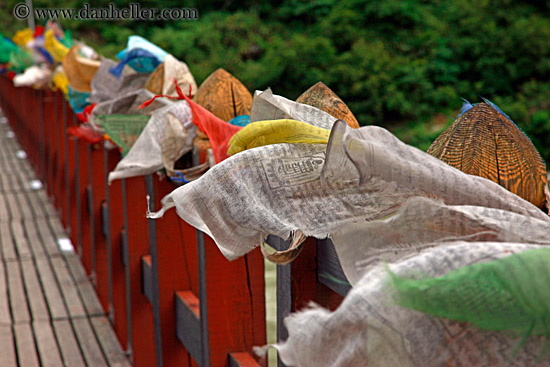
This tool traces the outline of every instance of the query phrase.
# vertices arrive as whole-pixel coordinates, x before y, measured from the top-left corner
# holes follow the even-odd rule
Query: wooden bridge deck
[[[25,158],[18,158],[20,147],[7,124],[0,120],[0,367],[26,366],[45,366],[49,367],[70,366],[131,366],[122,350],[107,318],[87,277],[77,254],[70,250],[64,250],[69,242],[54,207],[50,203],[44,190],[33,188],[31,183],[35,178],[33,170]]]

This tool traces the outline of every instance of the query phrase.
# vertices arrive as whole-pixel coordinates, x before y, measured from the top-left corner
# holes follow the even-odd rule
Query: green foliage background
[[[319,80],[324,81],[348,104],[362,125],[377,124],[393,130],[405,141],[425,150],[442,130],[452,122],[464,98],[478,103],[481,95],[494,101],[527,133],[546,160],[550,160],[550,1],[478,0],[283,0],[267,2],[256,0],[235,1],[231,0],[194,1],[141,1],[141,7],[194,7],[200,12],[198,21],[60,21],[63,26],[107,56],[113,57],[124,46],[129,35],[140,34],[187,63],[199,83],[219,66],[234,74],[251,90],[271,87],[276,93],[293,99]],[[26,23],[15,20],[11,13],[15,0],[0,0],[2,32],[11,36],[14,30],[25,27]],[[59,5],[46,0],[35,0],[35,7],[81,8],[84,1],[68,0]],[[94,1],[92,7],[107,7],[109,1]],[[119,9],[126,6],[127,2],[113,1]]]

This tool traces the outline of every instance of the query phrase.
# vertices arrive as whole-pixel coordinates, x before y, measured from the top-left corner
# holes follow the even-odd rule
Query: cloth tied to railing
[[[109,183],[117,179],[138,176],[153,173],[162,168],[166,168],[168,174],[172,177],[174,169],[174,162],[192,149],[193,140],[196,135],[196,128],[193,124],[191,110],[186,100],[177,100],[179,98],[157,98],[149,106],[160,101],[164,106],[153,111],[147,124],[133,145],[128,152],[109,175]]]
[[[383,263],[390,263],[391,271],[401,277],[416,274],[408,269],[419,269],[422,275],[440,276],[469,264],[549,245],[550,218],[533,205],[491,181],[464,173],[419,150],[401,142],[385,129],[373,126],[351,129],[342,121],[337,121],[332,129],[328,145],[316,144],[275,144],[244,151],[211,168],[203,177],[175,190],[162,200],[163,210],[148,217],[158,217],[168,208],[175,206],[180,217],[213,238],[222,253],[230,260],[241,256],[261,244],[270,233],[286,239],[292,233],[320,238],[331,237],[346,275],[354,287],[340,308],[334,313],[316,307],[291,316],[285,322],[290,334],[287,342],[278,346],[283,361],[288,365],[317,366],[389,366],[441,365],[449,360],[457,364],[464,363],[464,349],[473,351],[467,355],[481,355],[481,348],[490,352],[489,356],[471,365],[505,366],[509,358],[516,358],[518,366],[533,366],[545,343],[533,333],[525,343],[535,348],[521,348],[515,356],[512,346],[519,345],[526,333],[514,336],[493,331],[480,330],[472,323],[460,324],[403,308],[387,296],[392,292],[390,277]],[[447,341],[458,326],[461,335],[471,335]],[[339,342],[326,343],[327,335]],[[481,344],[471,343],[472,337]]]
[[[192,119],[194,124],[203,132],[207,135],[210,141],[216,163],[219,163],[228,157],[229,139],[243,128],[242,127],[230,124],[220,119],[204,108],[196,103],[189,97],[185,96],[178,84],[176,79],[174,80],[175,88],[177,93],[176,97],[172,96],[160,95],[155,96],[154,98],[144,103],[141,107],[145,107],[152,103],[156,98],[163,97],[174,99],[184,99],[189,105],[191,109],[193,118]],[[191,88],[189,91],[189,95],[191,95]]]
[[[91,126],[82,124],[77,126],[68,127],[67,130],[68,134],[84,141],[91,144],[98,144],[104,140],[104,133],[100,131],[94,130]]]
[[[449,297],[426,290],[439,311],[466,313],[478,304],[482,312],[491,313],[490,317],[509,331],[484,330],[471,322],[459,322],[402,307],[400,294],[394,287],[387,269],[397,276],[408,279],[412,287],[421,287],[425,277],[439,278],[439,282],[446,281],[445,276],[457,271],[468,272],[471,266],[495,268],[500,261],[513,261],[521,265],[521,261],[511,257],[526,255],[531,251],[540,251],[540,245],[511,242],[443,241],[432,244],[413,257],[406,257],[386,266],[372,264],[350,291],[338,309],[332,312],[315,305],[287,317],[284,322],[289,334],[287,340],[277,345],[279,356],[286,365],[309,367],[361,367],[366,365],[380,367],[394,366],[415,367],[423,366],[516,367],[548,366],[549,356],[545,351],[548,341],[543,334],[547,333],[548,307],[547,293],[541,284],[550,274],[538,265],[544,260],[524,263],[525,266],[513,269],[505,264],[500,273],[508,277],[521,295],[524,288],[535,289],[536,297],[526,302],[542,309],[541,313],[526,312],[513,301],[514,297],[507,291],[500,290],[500,297],[492,298],[490,292],[484,293],[484,284],[491,279],[497,279],[492,271],[482,276],[481,282],[467,282],[466,278],[456,284],[458,290],[468,287],[466,293],[451,292]],[[523,326],[534,330],[513,332],[512,321],[518,316],[523,319]],[[348,244],[356,247],[356,254],[370,246],[367,240]],[[357,261],[366,260],[358,256]],[[518,269],[526,274],[518,274]],[[481,303],[484,297],[487,303]]]
[[[142,73],[138,73],[133,69],[128,66],[124,68],[120,76],[118,78],[108,70],[116,66],[116,61],[105,58],[102,60],[97,72],[91,82],[91,93],[89,99],[90,103],[100,103],[115,99],[121,96],[140,89],[143,87],[148,77],[148,74]]]
[[[164,204],[177,206],[179,215],[185,220],[213,237],[223,254],[231,259],[241,256],[260,244],[270,233],[287,239],[291,231],[298,230],[308,236],[325,238],[345,223],[361,218],[368,221],[383,218],[394,213],[408,198],[419,196],[440,198],[449,204],[470,204],[522,213],[537,218],[549,220],[540,210],[499,186],[487,180],[465,174],[422,152],[401,142],[385,129],[371,126],[348,131],[340,120],[333,128],[328,146],[321,144],[275,144],[241,152],[213,168],[199,180],[175,190],[162,200]]]

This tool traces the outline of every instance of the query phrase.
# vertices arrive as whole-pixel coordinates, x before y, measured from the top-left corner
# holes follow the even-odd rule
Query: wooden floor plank
[[[3,148],[0,147],[0,162],[2,163],[3,167],[8,167],[7,161],[7,157],[5,152],[4,152]],[[7,172],[7,169],[3,169],[3,173],[7,175],[10,172]],[[2,132],[0,138],[6,135],[8,133],[6,132]]]
[[[52,215],[56,216],[57,214],[55,207],[53,206],[48,198],[45,190],[40,190],[38,191],[37,192],[37,196],[39,200],[39,202],[43,205],[45,213],[49,216]]]
[[[19,205],[19,209],[22,218],[32,218],[33,214],[32,213],[32,209],[30,205],[30,204],[26,198],[26,194],[22,192],[15,192],[14,195]]]
[[[19,166],[17,171],[20,177],[24,179],[23,182],[26,182],[34,177],[34,172],[32,167],[28,159],[21,159],[17,158],[19,161]]]
[[[15,153],[10,152],[6,152],[3,161],[3,165],[4,165],[3,169],[3,173],[12,175],[16,174],[17,168],[18,170],[18,164],[16,156],[15,158]]]
[[[36,222],[33,218],[25,218],[23,222],[23,226],[25,231],[27,235],[29,247],[31,251],[33,256],[36,258],[44,257],[46,254],[38,233]]]
[[[5,195],[0,195],[0,222],[4,222],[9,220],[10,217],[9,212],[9,211],[6,200],[4,196]]]
[[[102,349],[110,367],[132,367],[125,355],[107,318],[105,317],[92,317],[90,320],[99,341]]]
[[[13,367],[17,366],[17,359],[15,350],[14,339],[11,325],[0,325],[0,345],[2,349],[0,360],[0,367]]]
[[[7,135],[13,133],[13,131],[9,130],[4,133],[2,137],[6,137],[3,139],[3,143],[0,147],[0,149],[5,160],[14,159],[15,157],[14,153],[16,150],[16,145],[15,138],[7,138]]]
[[[56,239],[57,238],[64,238],[68,237],[64,228],[58,216],[51,216],[47,218],[52,232]]]
[[[5,134],[10,131],[8,125],[0,125],[0,367],[32,367],[36,366],[55,367],[69,366],[74,367],[131,367],[103,310],[96,294],[77,255],[60,251],[58,240],[68,237],[57,212],[45,189],[32,190],[29,184],[36,176],[29,160],[17,158],[17,152],[22,149],[16,139],[6,139]]]
[[[14,326],[14,331],[16,343],[16,349],[20,367],[40,367],[38,356],[35,346],[34,337],[31,327],[30,323],[16,323]]]
[[[30,322],[30,316],[28,308],[26,296],[20,271],[19,261],[10,261],[6,263],[8,282],[8,291],[10,302],[11,312],[14,323],[26,323]]]
[[[21,191],[25,188],[24,187],[20,178],[18,175],[9,175],[8,178],[10,182],[10,187],[12,191]]]
[[[10,191],[11,187],[11,185],[9,181],[8,180],[9,176],[0,172],[0,191],[3,192]],[[2,157],[0,157],[0,164],[4,162],[2,162]]]
[[[54,330],[60,348],[63,360],[65,366],[78,367],[86,367],[85,363],[71,325],[70,321],[66,319],[62,320],[53,320]]]
[[[33,217],[38,218],[46,217],[50,215],[46,210],[46,209],[42,204],[39,199],[38,196],[33,194],[34,195],[29,195],[29,200],[33,213]],[[44,190],[40,190],[38,191],[42,191]]]
[[[9,305],[8,290],[6,279],[4,263],[0,262],[0,325],[10,325],[12,320],[11,321],[11,317]],[[0,346],[2,345],[0,342]]]
[[[101,349],[98,343],[94,333],[87,318],[73,318],[72,323],[85,359],[89,366],[100,367],[108,367]]]
[[[88,315],[91,316],[97,316],[104,315],[105,313],[94,289],[85,272],[80,260],[76,254],[66,254],[65,256],[68,266],[77,286]]]
[[[2,259],[7,260],[13,260],[17,259],[17,255],[11,233],[11,227],[9,222],[0,222],[0,245],[1,247]]]
[[[49,321],[35,321],[33,324],[33,330],[35,335],[37,347],[41,364],[44,367],[54,367],[63,366],[63,362],[61,356],[52,327]]]
[[[0,173],[0,189],[2,192],[6,192],[13,191],[13,187],[12,180],[13,175],[9,174],[10,175],[6,174]]]
[[[60,251],[57,242],[50,229],[46,218],[36,218],[37,227],[45,249],[47,254],[50,256],[60,255]]]
[[[30,307],[32,320],[45,321],[50,321],[50,316],[44,297],[42,288],[40,284],[36,273],[35,264],[31,258],[27,260],[21,260],[20,264],[22,269],[27,298],[28,303]]]
[[[68,318],[68,313],[65,304],[63,300],[61,291],[58,284],[50,264],[50,261],[46,258],[37,258],[36,263],[41,283],[43,287],[45,296],[49,310],[52,319]]]
[[[11,222],[12,234],[19,260],[20,259],[27,259],[31,257],[31,253],[27,239],[23,228],[22,221],[18,220],[14,220]]]
[[[9,208],[10,214],[10,218],[13,220],[20,220],[23,218],[20,210],[19,205],[13,193],[8,192],[3,194],[7,202]]]
[[[76,285],[69,272],[67,265],[62,257],[51,257],[51,263],[56,277],[61,288],[62,294],[70,316],[73,317],[81,317],[86,316],[86,311],[79,297]]]

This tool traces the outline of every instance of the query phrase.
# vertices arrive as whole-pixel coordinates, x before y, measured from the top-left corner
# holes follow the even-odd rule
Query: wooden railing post
[[[154,333],[152,307],[146,296],[142,292],[143,277],[141,264],[143,256],[149,253],[149,234],[147,222],[145,215],[147,208],[145,197],[147,193],[144,176],[125,179],[124,187],[126,188],[125,201],[123,205],[123,211],[127,222],[124,227],[127,235],[128,265],[130,278],[127,282],[131,284],[129,298],[131,302],[131,335],[134,367],[144,367],[155,366],[156,358],[155,354]]]

